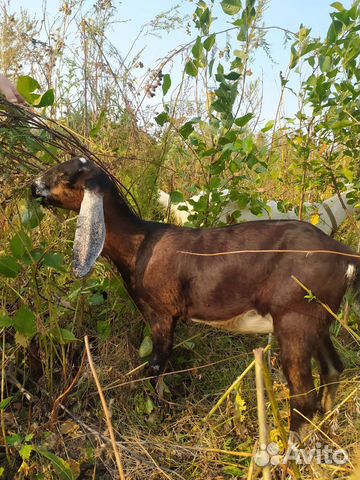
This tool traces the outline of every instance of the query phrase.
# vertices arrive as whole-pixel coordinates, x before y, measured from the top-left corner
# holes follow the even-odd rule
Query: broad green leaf
[[[213,46],[215,42],[216,38],[215,34],[211,34],[213,35],[208,36],[203,43],[203,45],[206,51],[210,51]]]
[[[246,476],[245,470],[235,466],[231,465],[229,466],[227,466],[223,467],[223,471],[226,475],[230,475],[232,479],[233,478],[243,478],[247,477]]]
[[[12,446],[20,444],[23,440],[23,437],[19,434],[14,434],[6,437],[6,441],[9,446]]]
[[[34,450],[34,446],[30,445],[25,445],[19,452],[20,456],[24,461],[28,461],[30,458],[31,454]]]
[[[4,410],[6,409],[8,405],[10,405],[11,402],[13,398],[14,397],[10,396],[4,399],[0,402],[0,410]]]
[[[180,135],[185,139],[189,137],[190,134],[194,131],[193,122],[189,121],[190,122],[186,122],[179,130]]]
[[[88,300],[89,305],[91,305],[95,306],[103,304],[105,300],[103,295],[102,294],[98,292],[90,296]]]
[[[242,76],[237,72],[233,71],[223,76],[228,80],[235,81],[239,79]]]
[[[252,138],[250,137],[246,137],[242,142],[242,147],[245,153],[248,154],[252,151],[254,147],[254,143]]]
[[[171,86],[171,78],[169,74],[165,74],[163,77],[162,88],[164,97],[169,90]]]
[[[265,133],[266,132],[270,130],[274,127],[274,120],[271,120],[267,122],[265,126],[261,129],[261,132]]]
[[[176,204],[184,201],[184,198],[182,193],[178,191],[174,191],[170,193],[170,197],[171,203]]]
[[[20,271],[20,267],[19,265],[13,257],[5,255],[1,256],[0,257],[0,275],[11,278],[15,278],[18,275]]]
[[[312,56],[307,59],[307,60],[310,66],[313,67],[315,66],[315,58],[316,57]]]
[[[37,108],[41,108],[53,105],[55,100],[54,92],[53,88],[46,91],[46,92],[33,102],[33,106]]]
[[[13,320],[13,325],[17,332],[27,337],[32,337],[36,332],[36,322],[35,317],[33,313],[27,306],[23,305],[17,312]]]
[[[212,177],[210,181],[210,188],[211,190],[215,190],[219,188],[220,186],[220,182],[221,182],[219,177]]]
[[[344,7],[341,2],[337,2],[337,1],[329,5],[339,11],[343,11],[344,9]]]
[[[246,61],[248,57],[248,55],[245,51],[236,49],[236,50],[233,51],[234,56],[241,59],[241,60]]]
[[[254,116],[254,114],[249,112],[241,117],[237,118],[234,122],[237,126],[241,127],[247,124]]]
[[[316,87],[317,83],[317,79],[315,75],[312,75],[307,79],[306,84],[309,85],[311,87]]]
[[[196,77],[198,73],[198,69],[194,62],[190,60],[190,61],[187,62],[185,68],[185,72],[190,76]]]
[[[202,33],[205,35],[208,34],[210,25],[212,20],[210,11],[209,9],[203,1],[202,9],[203,8],[204,9],[202,13],[199,17],[200,24]],[[200,6],[200,1],[199,4]]]
[[[48,253],[44,255],[43,260],[43,264],[54,269],[58,271],[65,272],[66,270],[64,267],[64,259],[63,255],[59,253],[54,252],[52,253]]]
[[[240,11],[241,7],[241,0],[224,0],[221,2],[221,6],[224,12],[229,15],[234,15],[238,13]]]
[[[202,56],[203,50],[203,46],[201,41],[201,37],[197,37],[195,44],[193,46],[191,51],[193,55],[196,60],[200,61]]]
[[[167,112],[163,112],[161,113],[155,117],[155,120],[158,125],[162,126],[167,122],[169,121],[169,116]]]
[[[330,69],[331,65],[331,58],[328,56],[321,55],[319,59],[319,65],[322,72],[326,72]]]
[[[354,179],[353,174],[353,172],[346,167],[343,167],[342,171],[347,180],[351,183],[352,183]]]
[[[45,449],[40,447],[34,447],[38,454],[49,460],[51,463],[60,479],[61,480],[75,480],[75,476],[71,470],[70,465],[61,458],[52,453]]]
[[[144,412],[148,415],[150,415],[154,409],[155,407],[155,406],[151,398],[149,397],[147,397],[144,406]]]
[[[39,84],[36,80],[29,76],[20,76],[17,81],[16,87],[17,87],[18,92],[22,95],[25,100],[32,104],[34,100],[34,95],[31,93],[41,88]],[[35,95],[35,98],[38,98],[38,95]]]
[[[327,40],[329,44],[331,44],[335,42],[338,36],[341,31],[343,26],[342,22],[341,22],[337,20],[333,20],[332,23],[329,28],[327,34]]]
[[[350,126],[351,126],[355,123],[351,120],[346,119],[344,120],[337,121],[331,124],[330,127],[333,129],[331,130],[336,130]]]
[[[15,258],[19,259],[22,258],[26,251],[31,249],[32,244],[31,240],[27,234],[23,231],[20,231],[14,235],[10,242],[10,248]]]
[[[74,342],[78,340],[75,336],[73,332],[67,329],[63,328],[55,328],[50,331],[50,334],[59,344],[64,345]]]
[[[40,223],[44,215],[39,205],[36,201],[28,201],[25,203],[21,203],[20,205],[21,221],[24,226],[28,226],[31,228],[37,227]]]
[[[139,348],[139,354],[140,358],[143,358],[148,356],[152,353],[153,349],[153,344],[152,340],[150,336],[145,336]]]
[[[13,326],[13,319],[11,319],[8,315],[4,314],[0,314],[0,328],[4,328]]]
[[[227,112],[227,105],[223,100],[217,99],[211,104],[211,108],[217,112],[219,113],[223,113]]]
[[[25,254],[22,259],[22,262],[27,265],[32,265],[30,264],[36,263],[41,259],[43,255],[43,251],[38,249],[34,249],[30,251],[30,255]]]

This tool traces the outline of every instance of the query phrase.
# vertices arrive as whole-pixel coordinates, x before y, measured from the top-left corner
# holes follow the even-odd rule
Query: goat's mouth
[[[31,185],[31,193],[33,198],[43,207],[47,208],[51,206],[50,200],[49,197],[49,190],[45,186],[40,184],[37,182]]]

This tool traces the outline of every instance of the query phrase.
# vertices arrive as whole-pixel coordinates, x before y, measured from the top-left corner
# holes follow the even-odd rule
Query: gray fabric
[[[330,207],[324,202],[323,204],[324,208],[330,219],[332,227],[332,232],[329,234],[334,234],[338,228],[338,226],[334,215]]]

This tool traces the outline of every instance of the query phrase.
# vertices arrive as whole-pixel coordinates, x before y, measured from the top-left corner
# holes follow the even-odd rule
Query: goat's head
[[[84,158],[75,157],[71,160],[51,168],[35,180],[31,187],[33,196],[37,198],[42,198],[45,205],[50,205],[80,212],[79,213],[76,229],[74,244],[74,274],[78,277],[83,277],[90,271],[103,248],[106,235],[103,206],[104,197],[110,194],[115,187],[111,179],[102,169],[92,162]]]
[[[103,196],[109,189],[112,184],[111,180],[103,170],[91,161],[81,157],[75,157],[68,161],[63,163],[49,169],[35,180],[31,187],[33,196],[38,198],[42,198],[44,205],[50,205],[70,210],[79,211],[81,208],[83,197],[86,191]]]

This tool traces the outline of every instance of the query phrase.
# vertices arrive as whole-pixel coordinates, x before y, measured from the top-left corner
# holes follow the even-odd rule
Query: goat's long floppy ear
[[[73,250],[73,271],[75,276],[80,278],[89,273],[98,257],[101,253],[104,245],[106,233],[104,218],[103,203],[103,199],[102,195],[89,189],[85,189],[83,198],[77,222]]]

